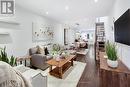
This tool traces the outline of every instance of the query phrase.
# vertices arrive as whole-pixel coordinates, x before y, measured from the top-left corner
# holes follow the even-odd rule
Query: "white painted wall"
[[[68,40],[69,44],[70,44],[74,43],[75,39],[75,30],[72,28],[68,30]]]
[[[130,9],[130,0],[116,0],[114,7],[111,9],[113,9],[110,14],[109,17],[109,22],[108,26],[111,27],[113,24],[112,20],[113,22],[113,17],[114,17],[116,21],[129,7]],[[127,65],[129,69],[130,67],[130,46],[118,43],[117,42],[118,49],[118,53],[119,57],[124,63],[125,65],[126,63],[126,67]],[[109,33],[108,31],[107,34],[109,36],[113,35],[112,36],[112,38],[106,38],[112,41],[114,41],[114,35],[113,31],[110,30],[110,28],[108,28]]]
[[[68,29],[67,30],[67,40],[68,44],[70,44],[74,43],[75,37],[75,29],[72,29],[74,28],[69,26],[69,24],[66,28],[64,22],[63,24],[58,24],[55,29],[54,32],[54,43],[58,43],[59,44],[64,45],[64,28]]]
[[[6,45],[7,47],[7,51],[9,54],[10,55],[19,56],[23,56],[27,54],[29,48],[37,45],[38,44],[45,44],[49,42],[53,42],[52,41],[38,42],[32,42],[32,23],[33,21],[42,22],[43,24],[47,24],[57,26],[57,23],[55,21],[48,19],[47,18],[25,10],[18,6],[16,6],[16,15],[15,13],[14,17],[0,17],[0,19],[5,19],[11,21],[11,20],[16,21],[20,23],[21,24],[14,29],[8,26],[6,28],[2,28],[0,25],[0,32],[9,32],[12,39],[12,43],[8,44],[0,45],[1,46],[2,46]],[[58,30],[56,31],[58,31],[59,26],[57,29],[57,27],[53,28]]]
[[[57,43],[61,45],[64,45],[64,30],[62,24],[58,24],[57,26],[56,24],[56,27],[54,31],[54,43]]]

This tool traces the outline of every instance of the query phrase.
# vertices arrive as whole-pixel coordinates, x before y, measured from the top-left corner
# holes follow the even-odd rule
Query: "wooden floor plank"
[[[87,55],[86,56],[82,55],[77,55],[77,59],[75,60],[82,62],[87,63],[87,64],[81,77],[77,85],[77,87],[99,87],[99,70],[97,66],[96,65],[94,57],[94,50],[93,46],[90,46],[89,49],[89,51]]]

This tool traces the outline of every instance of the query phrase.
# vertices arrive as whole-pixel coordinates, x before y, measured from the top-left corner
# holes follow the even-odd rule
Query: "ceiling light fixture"
[[[46,12],[47,16],[49,13],[50,12]]]
[[[98,2],[98,0],[93,0],[96,2],[94,3]]]
[[[65,10],[69,10],[69,6],[65,6]]]

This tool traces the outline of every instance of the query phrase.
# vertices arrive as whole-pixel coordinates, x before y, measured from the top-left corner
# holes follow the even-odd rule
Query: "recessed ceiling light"
[[[46,12],[47,16],[49,13],[50,12]]]
[[[65,6],[65,10],[69,10],[69,6]]]
[[[98,2],[98,0],[93,0],[96,2],[94,3]]]

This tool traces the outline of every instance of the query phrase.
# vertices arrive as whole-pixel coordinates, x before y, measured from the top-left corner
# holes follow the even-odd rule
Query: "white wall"
[[[62,24],[58,24],[57,26],[56,24],[56,27],[54,31],[54,43],[58,43],[59,44],[64,45],[64,30]]]
[[[69,44],[70,44],[74,43],[75,39],[75,30],[71,28],[69,30],[68,28],[67,37],[68,41],[67,39],[68,43]]]
[[[67,30],[67,37],[66,40],[67,38],[67,43],[70,44],[74,43],[75,37],[75,28],[74,30],[72,26],[71,28],[68,24],[67,27],[66,27],[64,23],[60,24],[57,25],[55,30],[54,31],[54,43],[58,43],[59,44],[64,45],[64,28],[68,29]]]
[[[16,6],[16,15],[15,13],[14,17],[0,17],[0,19],[5,19],[11,21],[11,20],[19,22],[21,24],[15,29],[13,29],[9,27],[3,28],[0,26],[0,32],[9,32],[12,39],[12,43],[8,44],[4,44],[7,46],[7,51],[9,54],[10,55],[19,56],[23,56],[27,54],[29,48],[34,46],[38,44],[45,44],[49,42],[53,42],[52,41],[40,42],[32,42],[32,22],[36,21],[38,22],[42,22],[43,24],[47,24],[57,26],[57,22],[56,24],[55,21],[48,19],[47,18],[25,10],[18,6]],[[3,46],[5,45],[0,45]],[[56,29],[58,29],[57,27]]]
[[[117,20],[129,7],[130,9],[130,0],[116,0],[114,7],[111,9],[113,9],[110,14],[109,17],[109,26],[110,27],[113,25],[113,21],[112,23],[113,19],[114,16],[115,20]],[[119,57],[128,67],[129,69],[130,67],[130,46],[125,45],[123,44],[117,43],[118,49],[118,53]],[[113,37],[113,38],[108,38],[109,40],[114,41],[114,36],[114,35],[113,31],[109,30],[111,29],[109,28],[108,29],[109,32],[107,32],[108,35],[112,35]]]

